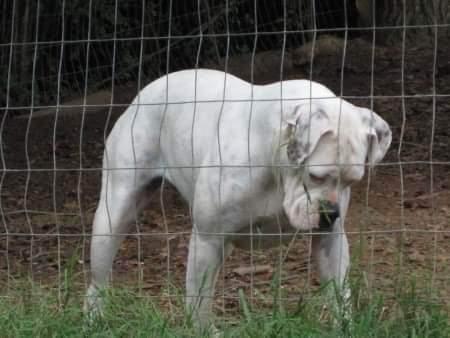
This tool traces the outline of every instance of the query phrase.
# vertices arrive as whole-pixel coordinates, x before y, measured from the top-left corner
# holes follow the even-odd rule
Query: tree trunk
[[[450,7],[449,0],[356,0],[356,6],[358,10],[360,19],[360,25],[364,27],[370,27],[374,26],[373,18],[375,17],[377,27],[395,27],[425,25],[431,25],[428,27],[422,27],[415,29],[408,29],[409,38],[416,39],[421,36],[431,36],[435,33],[432,25],[439,24],[448,24],[450,21]],[[382,29],[377,36],[382,41],[387,43],[397,41],[401,34],[399,29]],[[439,27],[439,34],[449,34],[449,27]],[[375,6],[375,13],[372,12]]]

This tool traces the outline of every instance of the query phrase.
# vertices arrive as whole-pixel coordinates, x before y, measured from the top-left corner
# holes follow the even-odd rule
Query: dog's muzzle
[[[319,221],[319,230],[326,231],[331,229],[336,220],[336,219],[340,217],[339,205],[330,201],[326,200],[321,200],[319,203],[319,212],[320,216]]]

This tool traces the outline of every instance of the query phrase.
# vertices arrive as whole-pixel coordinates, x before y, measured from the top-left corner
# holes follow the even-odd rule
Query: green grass
[[[350,324],[337,313],[323,310],[325,292],[318,292],[292,309],[288,310],[279,305],[275,311],[253,307],[247,302],[243,293],[239,293],[241,311],[226,323],[217,322],[225,337],[450,337],[450,322],[448,314],[443,307],[437,305],[431,292],[419,295],[412,284],[393,299],[385,301],[381,295],[372,293],[369,300],[368,293],[356,286],[352,286],[355,296]],[[56,293],[29,283],[16,284],[0,300],[0,337],[7,337],[200,337],[198,333],[192,326],[187,315],[183,314],[181,297],[175,300],[172,312],[163,312],[147,297],[139,297],[133,291],[114,289],[105,293],[105,309],[103,317],[90,325],[84,320],[81,304],[81,296],[63,290],[62,305],[58,305]]]

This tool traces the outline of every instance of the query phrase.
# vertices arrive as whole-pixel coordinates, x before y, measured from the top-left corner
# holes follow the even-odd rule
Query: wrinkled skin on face
[[[295,113],[295,119],[288,121],[287,132],[287,156],[289,163],[297,167],[286,169],[283,175],[284,198],[283,203],[283,208],[292,226],[297,229],[303,231],[320,228],[320,216],[324,213],[322,205],[335,205],[339,208],[340,196],[343,190],[353,183],[362,179],[366,163],[373,166],[383,158],[391,142],[391,132],[387,123],[375,113],[367,109],[358,107],[337,97],[335,100],[321,100],[298,107]]]

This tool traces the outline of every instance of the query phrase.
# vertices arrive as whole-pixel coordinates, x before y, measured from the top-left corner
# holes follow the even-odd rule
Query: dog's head
[[[284,210],[292,226],[300,230],[321,229],[330,229],[343,211],[340,197],[345,188],[357,181],[361,180],[364,174],[366,164],[373,166],[382,160],[390,145],[392,137],[388,124],[378,115],[369,109],[358,107],[340,98],[310,100],[295,107],[286,118],[285,135],[287,142],[287,157],[290,164],[295,166],[283,172],[283,183],[285,195],[283,204]]]

